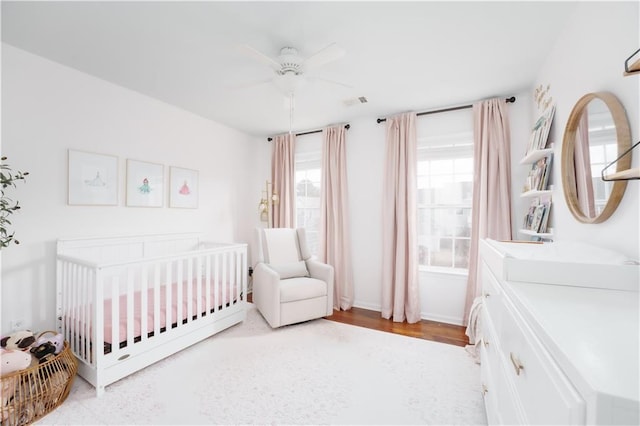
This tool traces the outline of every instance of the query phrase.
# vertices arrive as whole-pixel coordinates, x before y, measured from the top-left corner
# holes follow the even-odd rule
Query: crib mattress
[[[198,306],[200,306],[200,314],[205,315],[211,313],[225,305],[234,302],[240,297],[237,286],[230,287],[226,285],[226,294],[223,294],[223,286],[218,286],[217,293],[215,286],[211,285],[209,291],[209,302],[210,306],[207,313],[207,285],[202,281],[200,298],[198,298],[197,281],[192,282],[192,320],[198,317]],[[127,295],[123,294],[119,296],[118,303],[119,317],[117,323],[119,328],[118,333],[118,341],[126,343],[128,322]],[[134,294],[133,311],[134,317],[132,321],[134,338],[139,339],[142,334],[142,292],[137,290]],[[104,343],[112,344],[114,339],[113,332],[113,318],[112,299],[105,299],[104,304]],[[147,322],[146,331],[148,336],[153,335],[155,323],[155,301],[154,288],[148,288],[147,293]],[[161,331],[165,331],[167,327],[167,306],[166,299],[168,286],[161,286],[159,290],[159,323]],[[174,283],[170,286],[172,290],[171,299],[171,309],[169,325],[173,327],[177,326],[178,320],[178,284]],[[182,282],[181,322],[186,323],[189,315],[188,308],[188,282]]]

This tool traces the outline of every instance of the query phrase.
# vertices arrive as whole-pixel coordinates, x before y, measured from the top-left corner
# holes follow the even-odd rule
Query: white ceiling
[[[238,47],[246,43],[275,58],[283,46],[296,47],[303,56],[309,56],[334,42],[346,50],[345,56],[316,70],[313,75],[350,84],[353,89],[318,81],[307,84],[296,94],[293,131],[310,130],[363,117],[377,117],[410,110],[420,111],[455,105],[494,96],[507,96],[532,87],[537,72],[577,2],[266,2],[77,2],[16,2],[2,1],[2,41],[253,135],[266,136],[289,131],[290,117],[283,95],[269,84],[240,89],[233,87],[272,77],[273,71]],[[344,100],[365,95],[369,103],[345,107]]]

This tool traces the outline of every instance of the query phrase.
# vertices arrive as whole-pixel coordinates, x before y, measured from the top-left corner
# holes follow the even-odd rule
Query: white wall
[[[603,224],[580,224],[572,216],[563,197],[559,162],[564,130],[573,106],[579,98],[590,92],[607,91],[616,95],[626,109],[632,136],[632,143],[637,142],[640,136],[640,75],[623,77],[624,62],[640,45],[639,2],[596,3],[586,2],[578,6],[539,73],[536,84],[550,85],[550,92],[557,105],[555,117],[550,137],[555,143],[554,189],[553,197],[552,218],[557,240],[576,240],[600,245],[604,247],[617,250],[626,255],[636,259],[640,259],[640,212],[639,208],[640,192],[640,181],[629,181],[625,194],[616,212]],[[640,152],[637,148],[633,154],[633,167],[640,166]]]
[[[14,168],[29,171],[30,175],[12,194],[22,204],[22,210],[11,218],[20,243],[2,251],[2,332],[10,331],[9,320],[22,319],[26,327],[36,330],[55,329],[55,240],[60,237],[140,234],[170,232],[201,232],[210,240],[250,242],[251,231],[258,223],[257,207],[264,170],[265,142],[166,104],[4,44],[2,48],[2,153]],[[199,170],[199,209],[169,209],[167,196],[163,208],[141,208],[125,207],[125,167],[127,158],[164,164],[167,179],[169,165]],[[67,206],[67,152],[68,148],[119,156],[119,206]]]

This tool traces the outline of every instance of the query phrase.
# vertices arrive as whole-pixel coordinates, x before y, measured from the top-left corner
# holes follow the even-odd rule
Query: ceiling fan
[[[275,75],[271,78],[235,87],[237,88],[244,88],[251,87],[271,82],[283,94],[288,97],[295,93],[309,81],[316,80],[352,89],[351,85],[313,75],[308,75],[307,73],[336,60],[344,56],[345,50],[340,47],[335,43],[332,43],[307,58],[302,57],[296,48],[288,46],[281,48],[277,58],[273,58],[248,45],[242,45],[244,51],[272,69]]]

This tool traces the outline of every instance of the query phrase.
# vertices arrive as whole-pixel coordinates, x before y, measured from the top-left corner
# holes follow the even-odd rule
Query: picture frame
[[[127,159],[126,172],[126,205],[132,207],[163,207],[165,189],[164,178],[164,165],[130,159]]]
[[[105,206],[118,204],[118,157],[110,155],[100,154],[68,149],[68,205],[97,205]]]
[[[198,196],[199,190],[198,171],[196,170],[170,166],[170,207],[177,208],[198,208]]]

